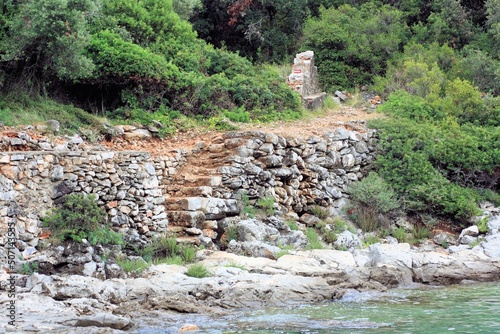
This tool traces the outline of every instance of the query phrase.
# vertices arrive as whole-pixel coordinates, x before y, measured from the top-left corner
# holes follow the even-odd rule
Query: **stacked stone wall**
[[[64,195],[71,193],[96,194],[99,204],[107,210],[109,225],[116,230],[138,236],[142,235],[149,237],[165,231],[168,223],[164,205],[165,197],[161,184],[163,178],[175,173],[176,169],[185,160],[182,151],[173,156],[152,159],[147,152],[95,152],[73,151],[39,151],[35,152],[0,152],[0,218],[2,223],[0,227],[0,247],[6,244],[6,230],[10,223],[15,222],[16,228],[17,249],[22,250],[29,245],[35,247],[43,234],[40,218],[48,210],[58,203]]]
[[[156,235],[171,231],[175,226],[202,227],[204,218],[218,220],[239,214],[238,202],[245,192],[252,201],[267,196],[273,196],[281,212],[302,215],[311,211],[311,207],[317,205],[326,208],[340,209],[346,202],[348,185],[362,178],[369,170],[375,155],[374,149],[376,138],[375,131],[358,132],[339,127],[324,135],[303,139],[294,137],[288,138],[275,134],[256,131],[226,133],[217,145],[224,157],[215,169],[208,164],[198,162],[214,154],[212,145],[189,152],[179,150],[175,155],[153,158],[146,152],[134,152],[88,151],[78,150],[68,151],[0,152],[0,247],[6,244],[7,227],[14,223],[16,227],[17,248],[22,251],[29,246],[36,247],[46,231],[41,226],[40,218],[51,208],[61,201],[64,195],[71,193],[96,194],[99,204],[108,212],[108,223],[115,230],[126,234],[131,241],[144,242]],[[180,209],[199,211],[188,215],[198,217],[195,225],[184,224],[179,214]]]
[[[371,168],[371,163],[375,157],[376,131],[370,131],[363,133],[355,131],[349,131],[341,127],[321,137],[313,136],[308,139],[288,138],[270,133],[252,132],[227,134],[226,147],[236,147],[231,166],[224,166],[219,169],[222,175],[223,185],[226,189],[224,197],[240,198],[242,192],[255,199],[267,196],[273,196],[285,211],[290,211],[300,214],[307,211],[311,205],[319,205],[323,207],[342,207],[348,197],[346,191],[349,184],[362,178]]]

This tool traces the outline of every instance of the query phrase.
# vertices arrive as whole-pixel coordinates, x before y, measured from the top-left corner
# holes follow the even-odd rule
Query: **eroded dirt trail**
[[[270,132],[287,137],[307,138],[313,136],[321,136],[335,128],[342,126],[349,130],[355,130],[364,133],[366,121],[371,119],[383,117],[380,113],[374,112],[368,113],[364,110],[346,106],[342,106],[341,108],[320,112],[313,113],[302,119],[293,121],[280,121],[263,124],[238,124],[238,131],[245,131],[256,130],[264,132]],[[222,132],[198,128],[200,129],[191,129],[186,132],[179,132],[172,136],[164,139],[155,139],[144,141],[126,141],[116,137],[113,141],[102,143],[111,149],[116,150],[131,150],[148,151],[154,156],[169,155],[174,153],[179,149],[191,150],[197,143],[201,142],[210,143]]]

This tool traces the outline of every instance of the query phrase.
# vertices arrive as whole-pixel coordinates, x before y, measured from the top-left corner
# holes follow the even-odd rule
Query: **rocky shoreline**
[[[442,285],[500,280],[500,216],[494,216],[488,223],[489,233],[480,244],[472,248],[466,245],[452,246],[445,250],[430,240],[417,247],[406,243],[390,244],[377,243],[366,248],[347,251],[324,249],[293,251],[276,259],[243,256],[221,251],[202,250],[197,253],[197,260],[210,269],[212,277],[196,278],[186,276],[187,267],[175,265],[153,265],[137,278],[117,278],[104,280],[77,275],[43,275],[35,273],[31,276],[17,276],[17,303],[18,315],[15,326],[1,326],[0,332],[26,333],[33,332],[82,333],[111,333],[129,330],[135,332],[156,317],[173,317],[178,319],[178,315],[193,313],[215,318],[245,309],[261,309],[267,307],[282,307],[299,304],[308,304],[336,300],[353,290],[362,291],[374,290],[383,291],[392,288],[425,285]],[[6,296],[1,296],[0,304],[5,306]]]
[[[339,128],[329,137],[298,140],[257,132],[216,137],[212,142],[197,144],[192,160],[200,165],[186,163],[187,152],[154,160],[139,152],[111,154],[107,151],[90,153],[83,149],[83,143],[76,137],[65,143],[60,151],[53,145],[42,148],[44,141],[19,141],[19,132],[3,138],[3,147],[19,147],[46,151],[5,153],[0,181],[3,206],[0,214],[6,226],[17,224],[18,234],[14,261],[18,270],[23,264],[39,266],[39,272],[30,275],[12,274],[7,270],[0,272],[0,304],[4,310],[15,301],[15,326],[0,322],[0,333],[56,332],[61,333],[89,333],[140,332],[148,323],[176,319],[173,332],[193,330],[207,321],[245,310],[308,304],[336,300],[353,291],[385,291],[390,288],[456,284],[483,281],[500,281],[500,208],[490,208],[478,219],[487,220],[487,232],[481,235],[477,226],[466,228],[458,238],[450,234],[440,233],[416,246],[388,237],[368,246],[368,233],[343,229],[325,249],[305,250],[310,242],[303,232],[317,225],[319,218],[310,213],[320,203],[329,217],[340,215],[341,209],[347,202],[346,187],[362,177],[361,168],[369,169],[373,148],[371,136]],[[176,233],[178,240],[204,245],[206,249],[199,250],[195,260],[210,270],[211,277],[195,278],[186,275],[189,266],[169,265],[153,265],[139,275],[129,275],[113,261],[119,255],[135,258],[121,249],[81,243],[48,246],[38,215],[55,204],[61,184],[74,186],[68,193],[81,188],[100,195],[114,228],[125,233],[131,244],[145,244],[166,230]],[[254,201],[271,192],[277,200],[273,205],[274,214],[250,219],[237,205],[238,199],[226,198],[224,194],[232,194],[237,187],[256,190]],[[182,328],[182,317],[187,314],[197,315],[193,325]],[[232,164],[219,166],[222,152],[227,155],[238,147],[238,154],[226,157]],[[201,166],[207,171],[207,160],[214,164],[212,168],[223,176],[201,173]],[[236,240],[228,241],[227,236],[230,228],[237,232]],[[1,259],[8,259],[7,247],[0,247]],[[6,233],[2,233],[0,246],[7,245]],[[9,296],[10,285],[15,286],[15,299]],[[299,230],[294,230],[285,222],[291,219]],[[217,244],[225,242],[225,251],[219,251]],[[203,175],[195,179],[183,171]],[[222,189],[219,183],[231,185],[230,190]],[[129,180],[122,185],[120,177]]]

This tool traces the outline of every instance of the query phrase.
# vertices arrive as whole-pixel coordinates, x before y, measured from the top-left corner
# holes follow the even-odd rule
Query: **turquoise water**
[[[199,328],[198,333],[222,334],[237,333],[273,333],[302,333],[307,334],[322,333],[347,333],[351,334],[364,333],[500,333],[500,283],[493,284],[479,284],[448,287],[405,290],[394,290],[387,293],[350,293],[341,301],[289,308],[276,308],[240,314],[216,320],[192,315],[179,318],[167,328],[149,328],[139,331],[143,333],[165,333],[174,332],[184,323],[195,323]]]

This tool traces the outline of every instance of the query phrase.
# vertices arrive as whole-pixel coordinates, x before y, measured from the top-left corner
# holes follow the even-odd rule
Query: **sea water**
[[[149,326],[138,329],[138,333],[166,333],[177,332],[184,322],[198,325],[198,333],[222,334],[237,333],[273,333],[302,333],[306,334],[323,333],[355,334],[360,333],[478,333],[500,333],[500,281],[499,283],[473,284],[444,287],[426,287],[415,289],[397,289],[384,293],[351,291],[341,300],[312,305],[305,305],[283,308],[272,308],[255,311],[241,312],[225,317],[214,318],[190,315],[177,317],[163,326]]]

